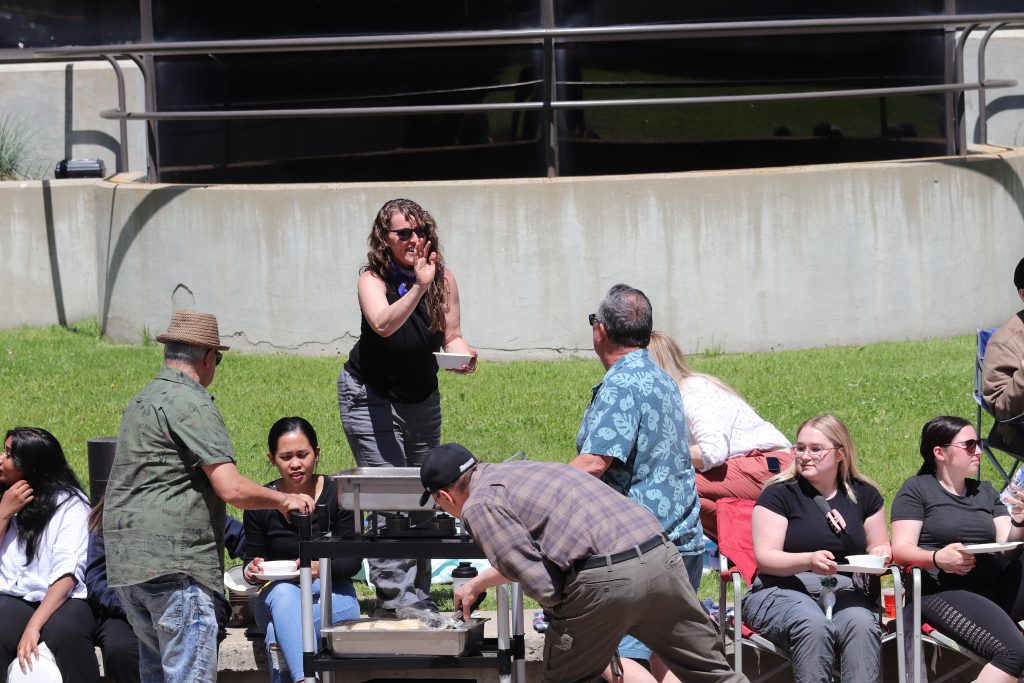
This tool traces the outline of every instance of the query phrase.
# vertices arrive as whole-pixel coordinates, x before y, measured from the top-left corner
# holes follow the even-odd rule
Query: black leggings
[[[1024,673],[1024,635],[1013,619],[1003,608],[984,596],[964,590],[951,590],[922,597],[921,603],[922,620],[981,656],[997,668],[1015,678],[1020,678]]]
[[[95,621],[91,607],[85,599],[70,599],[65,601],[53,614],[41,630],[40,642],[45,642],[55,657],[65,683],[99,683],[99,672],[92,637]],[[6,683],[8,666],[17,658],[17,646],[28,622],[39,603],[32,603],[4,594],[0,594],[0,646],[0,683]]]

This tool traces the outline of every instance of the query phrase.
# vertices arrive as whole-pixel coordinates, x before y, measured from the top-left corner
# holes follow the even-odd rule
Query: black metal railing
[[[990,37],[1001,28],[1024,24],[1024,13],[990,14],[742,21],[505,30],[247,40],[167,42],[143,42],[133,44],[39,49],[35,53],[43,59],[105,58],[118,76],[118,108],[100,111],[101,118],[121,120],[119,170],[128,169],[126,121],[145,120],[148,126],[149,167],[149,181],[156,181],[158,121],[256,119],[410,115],[507,111],[542,111],[544,118],[543,134],[548,176],[559,176],[557,114],[558,110],[614,107],[681,106],[721,103],[747,103],[930,94],[944,94],[947,99],[947,154],[963,154],[966,150],[963,93],[978,91],[980,140],[986,143],[986,89],[1013,87],[1018,81],[985,78],[985,54]],[[946,73],[953,77],[940,84],[750,94],[579,100],[559,98],[554,45],[565,42],[702,39],[724,37],[775,36],[926,30],[931,29],[960,32],[951,55],[947,54]],[[155,85],[149,69],[154,57],[197,55],[243,54],[495,45],[539,45],[543,46],[542,100],[501,103],[398,105],[313,108],[157,111]],[[123,73],[117,58],[129,57],[141,70],[145,87],[145,110],[126,111]],[[971,32],[982,27],[988,27],[978,50],[978,81],[967,83],[963,75],[964,47]],[[501,88],[520,88],[524,83],[513,83]],[[552,14],[546,12],[545,21],[550,23]]]

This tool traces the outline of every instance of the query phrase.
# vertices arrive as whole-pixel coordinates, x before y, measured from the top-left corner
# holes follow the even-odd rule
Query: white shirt
[[[738,457],[754,449],[769,450],[790,445],[788,439],[770,423],[765,421],[737,394],[723,389],[704,377],[692,376],[679,385],[689,434],[689,444],[700,446],[703,465],[702,471],[707,471],[733,457]]]
[[[0,593],[18,597],[30,602],[41,602],[50,586],[62,576],[73,575],[77,582],[70,594],[70,598],[85,598],[87,594],[84,576],[87,561],[88,517],[90,510],[88,503],[78,495],[65,495],[38,539],[34,562],[26,566],[25,546],[17,540],[17,518],[12,518],[0,545]]]

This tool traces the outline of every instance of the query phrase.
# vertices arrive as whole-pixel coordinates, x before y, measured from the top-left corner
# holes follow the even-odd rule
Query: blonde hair
[[[829,440],[833,447],[842,452],[843,457],[839,462],[837,482],[845,491],[847,495],[853,502],[857,501],[852,481],[856,480],[873,487],[881,493],[879,486],[873,481],[861,473],[857,465],[856,450],[847,427],[840,419],[830,414],[822,414],[804,421],[798,428],[796,434],[798,438],[801,431],[806,427],[817,429]],[[793,458],[791,464],[783,471],[771,478],[765,483],[765,487],[772,484],[796,479],[799,476],[797,472],[797,459]]]
[[[688,366],[683,353],[676,341],[666,333],[659,331],[652,331],[649,344],[647,348],[651,358],[675,380],[677,384],[682,384],[691,377],[700,377],[733,394],[738,395],[736,391],[722,380],[714,376],[694,371]]]

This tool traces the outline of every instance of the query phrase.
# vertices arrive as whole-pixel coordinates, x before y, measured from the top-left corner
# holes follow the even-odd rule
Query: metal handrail
[[[535,111],[549,106],[557,110],[638,106],[795,101],[919,94],[937,94],[1016,86],[1017,80],[992,80],[983,82],[948,85],[901,86],[894,87],[764,94],[594,100],[556,100],[547,105],[537,102],[450,105],[408,105],[402,106],[283,109],[209,110],[145,112],[129,112],[111,109],[100,111],[101,118],[127,120],[213,120],[307,118],[465,113],[501,111]]]
[[[681,106],[715,103],[741,103],[944,93],[949,94],[977,90],[982,114],[985,106],[984,89],[1016,86],[1016,80],[984,80],[985,50],[990,36],[1002,27],[1024,23],[1024,13],[988,14],[740,21],[556,28],[551,17],[545,16],[547,27],[529,29],[248,40],[148,42],[119,45],[61,47],[38,49],[36,54],[44,58],[73,58],[104,57],[118,73],[119,109],[101,111],[101,118],[148,121],[150,158],[157,154],[155,125],[159,120],[252,119],[404,115],[543,110],[548,117],[544,132],[549,176],[558,175],[557,130],[553,117],[556,110],[632,106]],[[920,30],[938,28],[964,31],[954,48],[953,67],[955,83],[877,88],[713,96],[596,100],[556,100],[555,42],[621,41],[658,39],[766,36]],[[218,54],[291,52],[497,45],[540,45],[544,46],[543,99],[538,102],[370,107],[229,110],[156,111],[154,85],[140,57]],[[115,56],[128,56],[141,68],[146,93],[146,112],[125,112],[123,80]],[[962,66],[966,35],[981,25],[989,27],[979,49],[979,75],[976,83],[963,83]],[[966,146],[960,110],[955,97],[952,105],[954,152],[961,153]],[[121,147],[127,149],[127,135],[122,124]],[[152,167],[149,179],[155,180]]]
[[[349,49],[405,48],[539,43],[545,39],[564,39],[574,41],[654,39],[666,39],[694,36],[702,38],[794,35],[799,34],[844,33],[921,30],[931,28],[962,28],[971,24],[988,25],[1000,22],[1024,22],[1024,13],[882,17],[855,17],[851,18],[677,23],[649,25],[621,25],[594,27],[548,28],[327,37],[214,41],[175,41],[96,46],[74,46],[38,49],[35,53],[42,56],[85,57],[106,54],[146,53],[155,56],[244,53],[320,51],[342,48]]]

